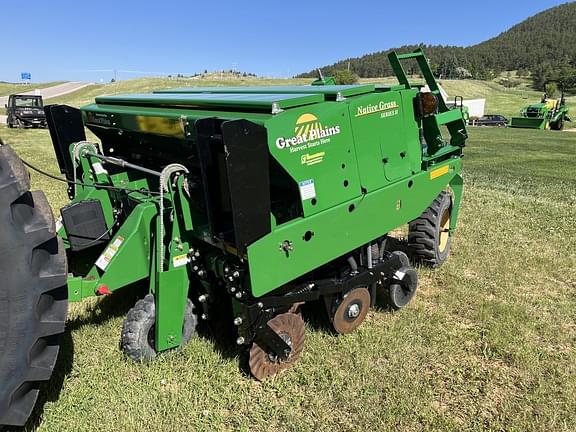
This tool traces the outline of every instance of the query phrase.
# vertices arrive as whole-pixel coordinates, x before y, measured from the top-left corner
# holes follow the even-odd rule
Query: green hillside
[[[10,83],[4,82],[0,82],[0,96],[6,96],[12,94],[23,92],[27,92],[32,90],[44,88],[54,86],[63,83],[61,82],[35,83],[31,84]]]

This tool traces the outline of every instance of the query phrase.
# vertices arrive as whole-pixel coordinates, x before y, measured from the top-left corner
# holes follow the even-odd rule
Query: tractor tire
[[[142,299],[136,302],[135,306],[129,311],[124,322],[121,337],[120,346],[125,355],[136,363],[149,362],[155,359],[157,355],[155,347],[155,323],[156,319],[155,300],[154,295],[148,294]],[[194,311],[193,303],[188,299],[186,306],[184,323],[183,327],[181,347],[185,346],[197,332],[198,319]]]
[[[550,124],[550,129],[559,131],[563,130],[564,126],[564,122],[562,118],[555,122]]]
[[[43,192],[29,192],[30,183],[27,171],[15,152],[9,146],[3,145],[0,150],[0,270],[2,281],[0,288],[0,426],[23,426],[27,421],[36,403],[41,383],[50,379],[57,360],[59,349],[58,335],[64,331],[68,305],[66,284],[67,274],[66,255],[62,241],[56,234],[54,217]]]
[[[422,214],[419,218],[409,223],[408,245],[415,261],[419,262],[428,266],[436,268],[441,266],[447,259],[449,255],[451,243],[451,237],[448,231],[452,209],[452,197],[449,192],[443,191]]]

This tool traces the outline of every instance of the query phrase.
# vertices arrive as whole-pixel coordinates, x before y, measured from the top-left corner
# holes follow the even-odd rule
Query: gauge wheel
[[[123,325],[120,344],[122,350],[128,358],[138,363],[143,362],[149,362],[155,359],[157,356],[155,340],[155,332],[156,312],[154,295],[148,294],[142,299],[138,301],[132,309],[128,312]],[[185,346],[197,333],[198,318],[194,312],[194,307],[191,301],[187,299],[182,335],[181,347]]]

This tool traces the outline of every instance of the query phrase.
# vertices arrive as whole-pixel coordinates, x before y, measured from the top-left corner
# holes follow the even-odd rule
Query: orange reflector
[[[430,172],[430,179],[434,179],[444,175],[448,173],[450,169],[450,165],[446,165],[442,167],[434,170]]]

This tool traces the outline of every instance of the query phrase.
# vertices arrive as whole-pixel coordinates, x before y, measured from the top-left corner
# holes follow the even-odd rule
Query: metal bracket
[[[255,342],[268,352],[278,356],[282,360],[287,360],[291,352],[291,347],[275,332],[266,324],[263,325],[256,328]]]
[[[283,109],[279,107],[278,103],[274,102],[272,104],[272,111],[271,111],[273,115],[279,114],[280,113],[284,111]]]

